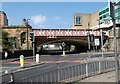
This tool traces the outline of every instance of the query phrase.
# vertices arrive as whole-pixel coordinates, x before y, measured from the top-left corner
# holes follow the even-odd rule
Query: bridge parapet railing
[[[57,68],[55,68],[50,71],[46,71],[42,73],[38,72],[40,73],[29,76],[29,74],[23,77],[21,76],[22,77],[18,77],[16,76],[20,76],[21,72],[22,73],[24,72],[19,71],[15,73],[11,74],[13,75],[13,82],[21,82],[19,83],[26,82],[31,82],[29,83],[36,82],[47,82],[51,83],[62,82],[70,82],[77,81],[90,76],[102,73],[116,69],[115,68],[115,59],[112,57],[108,58],[104,58],[94,59],[93,60],[91,59],[83,60],[80,64],[69,66],[64,67],[60,67],[58,63],[57,66]],[[34,71],[38,71],[40,70],[34,69]],[[27,73],[28,71],[26,70],[25,72]],[[119,60],[120,62],[120,59]]]

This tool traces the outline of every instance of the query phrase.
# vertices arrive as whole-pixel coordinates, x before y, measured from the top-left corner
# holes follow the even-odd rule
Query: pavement
[[[79,81],[80,82],[84,83],[82,82],[86,83],[87,82],[94,82],[92,83],[97,82],[103,82],[101,83],[105,82],[108,83],[109,82],[111,84],[111,83],[115,83],[116,82],[115,75],[115,71],[112,71],[108,72],[101,74],[89,77]],[[119,70],[119,72],[120,72],[120,71]],[[120,75],[119,76],[120,78]]]
[[[45,63],[41,62],[37,63],[35,61],[34,62],[32,58],[34,57],[25,57],[24,64],[24,65],[22,68],[20,65],[20,60],[19,62],[20,58],[16,58],[12,59],[2,60],[0,61],[1,65],[0,70],[0,74],[3,73],[7,73],[12,71],[16,71],[17,70],[31,67],[36,66],[43,64]]]
[[[71,58],[71,56],[68,55],[63,56],[62,59],[61,59],[61,56],[58,57],[58,58],[55,57],[55,56],[47,56],[47,57],[50,57],[46,60],[46,56],[43,56],[44,59],[44,61],[41,61],[41,63],[40,64],[43,64],[43,63],[53,63],[56,62],[56,59],[58,63],[58,60],[57,59],[59,59],[60,58],[61,60],[59,60],[59,62],[75,62],[76,63],[76,62],[80,62],[81,61],[80,59],[77,59],[77,60],[73,60],[76,59],[78,56],[85,57],[86,58],[86,56],[88,56],[89,53],[79,53],[79,54],[76,54],[76,55],[74,54],[75,57],[74,57],[74,59],[73,59],[73,57]],[[4,70],[8,70],[9,69],[9,70],[13,68],[19,68],[20,67],[20,63],[19,63],[20,58],[8,59],[7,60],[2,60],[0,61],[2,65],[2,66],[4,66],[4,67],[2,67],[2,69],[1,69],[3,72]],[[36,65],[40,65],[35,63],[35,61],[33,61],[33,56],[30,57],[25,57],[25,66],[24,66],[24,69],[25,67],[36,66]],[[112,53],[112,52],[106,52],[106,53]],[[100,53],[95,53],[95,54],[100,54]],[[55,58],[53,59],[53,57]],[[62,60],[64,58],[64,60]],[[92,54],[94,54],[92,53]],[[68,57],[66,58],[66,57]],[[70,59],[68,60],[68,59]],[[91,55],[92,56],[92,55]],[[52,58],[51,57],[52,57]],[[92,58],[93,59],[93,58]],[[71,60],[72,60],[72,61]],[[4,66],[5,65],[5,66]],[[1,71],[0,72],[1,72]]]
[[[87,84],[85,83],[87,82],[89,84],[90,81],[91,83],[94,82],[114,82],[114,84],[116,80],[115,79],[115,71],[110,71],[112,72],[109,72],[97,75],[89,77],[79,81],[79,82]],[[32,66],[36,66],[40,64],[44,64],[42,63],[37,63],[39,64],[32,63],[34,62],[30,59],[33,57],[26,57],[28,58],[24,58],[27,60],[26,65],[21,69],[26,68],[28,68]],[[9,62],[11,61],[14,62],[19,60],[19,58],[15,59],[4,60],[2,63],[5,63],[6,61]],[[87,54],[85,53],[80,53],[80,55],[83,54]],[[20,67],[18,68],[16,68],[18,69],[22,68]],[[108,52],[111,53],[113,52]],[[99,54],[101,53],[96,53]],[[107,53],[106,52],[106,54],[107,54]],[[32,61],[32,62],[31,63],[31,61]],[[18,63],[19,65],[19,62]],[[15,70],[16,70],[16,69],[15,69]]]

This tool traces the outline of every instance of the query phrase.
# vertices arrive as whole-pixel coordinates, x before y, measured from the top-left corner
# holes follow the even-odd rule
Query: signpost
[[[96,49],[97,51],[97,46],[101,45],[100,44],[99,39],[95,39],[95,43]]]
[[[65,46],[66,46],[65,42],[62,43],[63,51],[63,56],[65,56]]]
[[[103,50],[103,36],[102,32],[103,34],[102,29],[100,29],[101,37],[101,47],[102,53],[102,57],[104,57]]]

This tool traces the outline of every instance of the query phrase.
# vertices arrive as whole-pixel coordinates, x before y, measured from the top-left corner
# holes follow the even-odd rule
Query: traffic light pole
[[[119,84],[119,70],[118,66],[119,68],[119,63],[117,53],[117,44],[116,40],[117,42],[116,35],[116,28],[115,30],[116,26],[115,19],[115,13],[114,15],[115,9],[115,3],[109,0],[108,0],[109,10],[109,15],[111,16],[113,24],[113,28],[114,42],[114,48],[115,62],[115,74],[116,84]]]
[[[35,61],[35,41],[34,32],[33,34],[33,43],[32,41],[33,49],[33,61]]]
[[[33,43],[33,61],[35,61],[35,40]]]
[[[89,57],[90,59],[90,52],[91,54],[90,45],[90,33],[88,33],[88,47]]]
[[[103,51],[102,46],[103,48],[103,40],[102,29],[100,29],[101,37],[101,45],[102,57],[104,57]]]
[[[119,72],[118,69],[119,71],[118,65],[119,67],[119,63],[117,53],[117,46],[116,42],[117,44],[116,39],[116,33],[115,29],[116,25],[115,23],[115,19],[113,19],[113,28],[114,40],[114,49],[115,61],[115,76],[117,84],[119,84]]]
[[[30,32],[30,40],[32,41],[33,53],[33,61],[35,61],[35,37],[33,32]]]

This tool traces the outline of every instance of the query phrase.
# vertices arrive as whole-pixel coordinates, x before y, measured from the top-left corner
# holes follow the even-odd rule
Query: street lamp
[[[27,30],[27,51],[28,49],[28,45],[29,47],[28,43],[29,45],[28,40],[28,26],[29,26],[28,22],[30,19],[23,18],[25,19],[23,19],[25,26],[26,24]]]

